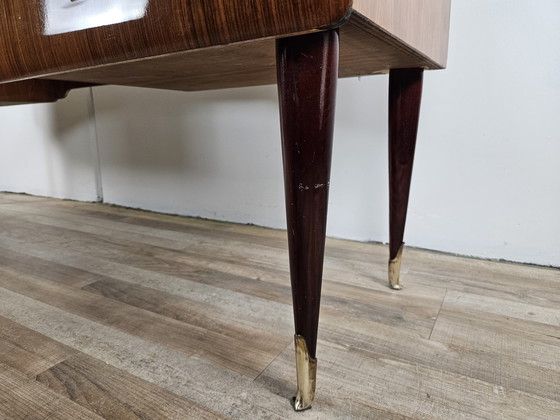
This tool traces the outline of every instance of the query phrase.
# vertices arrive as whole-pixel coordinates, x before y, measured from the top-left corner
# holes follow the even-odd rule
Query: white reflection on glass
[[[149,0],[43,0],[45,17],[45,22],[44,35],[52,35],[75,31],[130,21],[142,18],[145,14]]]

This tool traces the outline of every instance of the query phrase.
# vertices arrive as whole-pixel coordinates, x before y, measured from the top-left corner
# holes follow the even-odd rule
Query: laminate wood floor
[[[82,203],[0,193],[0,419],[342,419],[560,419],[560,270],[469,259],[406,248],[401,279],[406,288],[398,293],[386,287],[386,246],[339,240],[328,240],[318,348],[318,383],[315,404],[311,410],[295,414],[288,403],[295,390],[293,327],[285,232],[268,229],[143,212],[100,204]]]

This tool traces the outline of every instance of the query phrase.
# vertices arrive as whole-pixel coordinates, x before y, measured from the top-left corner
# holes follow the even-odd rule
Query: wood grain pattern
[[[54,35],[43,35],[44,21],[42,0],[11,0],[3,2],[0,23],[0,82],[113,63],[248,40],[287,35],[335,25],[345,17],[350,8],[351,0],[309,0],[296,2],[289,0],[270,0],[265,2],[258,0],[179,0],[151,1],[143,18],[127,22]]]
[[[125,372],[119,370],[91,357],[79,354],[39,374],[36,379],[58,394],[78,404],[105,419],[118,420],[157,419],[163,420],[206,419],[219,419],[223,417],[164,390],[159,387]]]
[[[16,370],[30,378],[34,378],[38,374],[63,361],[75,353],[72,349],[65,346],[54,340],[42,335],[36,333],[6,318],[0,316],[0,357],[1,363],[10,367]]]
[[[205,303],[174,295],[170,293],[117,280],[106,280],[93,283],[83,288],[83,290],[118,301],[124,304],[140,308],[216,333],[236,339],[243,338],[256,347],[272,353],[277,349],[287,345],[292,337],[286,334],[280,334],[267,328],[263,328],[263,323],[248,317],[244,314],[225,310],[218,306],[213,307]],[[237,322],[232,326],[232,316]]]
[[[104,65],[89,69],[66,72],[48,76],[51,79],[80,81],[96,83],[190,91],[272,84],[276,83],[275,39],[262,39],[253,41],[188,51],[149,58],[138,61]],[[424,56],[389,37],[380,29],[353,14],[346,24],[340,28],[340,56],[339,77],[362,76],[386,72],[391,68],[423,67],[437,70],[440,66]]]
[[[435,3],[423,2],[421,9],[428,17],[413,25],[409,16],[393,25],[396,35],[386,28],[387,14],[393,18],[394,5],[377,6],[373,11],[363,7],[351,13],[350,0],[312,0],[301,2],[278,0],[264,2],[256,0],[212,1],[192,0],[186,1],[174,0],[151,2],[144,19],[52,36],[41,35],[42,20],[38,1],[11,0],[0,18],[0,82],[36,77],[79,83],[124,85],[190,91],[270,84],[276,83],[274,38],[291,36],[341,25],[340,77],[361,76],[385,72],[392,68],[418,67],[436,69],[444,67],[445,61],[438,56],[432,58],[432,50],[417,41],[418,34],[425,34],[429,46],[439,41],[438,55],[447,49],[447,26],[429,17],[449,14],[444,0]],[[52,94],[51,90],[60,85],[46,82],[36,82],[41,84],[17,84],[0,92],[0,102],[21,102],[21,96],[36,102],[54,100],[63,93]],[[406,22],[405,28],[414,27],[411,45],[407,36],[399,37]],[[407,2],[398,5],[406,10],[412,9]],[[15,36],[19,41],[17,48],[13,41]]]
[[[168,276],[173,275],[213,287],[211,294],[223,304],[225,296],[217,296],[217,290],[226,290],[236,294],[229,299],[238,302],[239,309],[230,316],[212,305],[212,318],[217,322],[233,315],[243,325],[260,325],[259,330],[277,331],[286,327],[284,338],[290,341],[291,320],[278,324],[268,317],[266,324],[261,320],[244,320],[243,311],[263,311],[264,307],[241,298],[248,295],[265,300],[269,308],[274,303],[291,305],[285,249],[285,237],[279,237],[278,232],[244,227],[240,231],[250,231],[241,236],[235,225],[208,222],[207,229],[181,218],[182,223],[164,223],[165,216],[159,215],[159,229],[152,228],[154,216],[149,213],[128,211],[127,223],[107,221],[106,217],[114,218],[121,211],[117,208],[107,208],[95,217],[79,217],[79,212],[72,211],[73,203],[68,203],[68,208],[59,207],[57,212],[48,211],[45,203],[38,212],[50,215],[42,221],[64,229],[64,238],[45,240],[44,227],[35,224],[40,218],[20,215],[20,219],[29,229],[13,231],[6,223],[2,242],[7,246],[76,267],[84,267],[99,274],[115,276],[117,272],[130,283],[180,294],[184,297],[194,296],[194,284],[190,282],[184,285]],[[336,257],[327,259],[324,277],[328,280],[323,287],[322,319],[335,319],[341,311],[369,320],[383,322],[428,338],[443,295],[438,289],[430,288],[423,292],[416,289],[406,290],[387,302],[384,284],[377,284],[376,290],[372,290],[370,264],[347,264],[348,256],[337,250]],[[99,232],[99,223],[112,232],[112,242],[130,243],[130,247],[149,241],[160,246],[181,248],[175,241],[165,244],[159,240],[160,236],[183,237],[183,248],[190,250],[171,254],[180,259],[180,263],[163,254],[161,249],[150,247],[129,263],[137,266],[150,267],[151,278],[118,262],[124,262],[123,249],[102,240],[90,242],[85,248],[83,233],[93,235]],[[47,250],[39,253],[41,247],[9,239],[23,235],[39,235]],[[155,307],[147,302],[153,298],[164,306],[157,310],[173,312],[177,310],[173,299],[164,304],[165,298],[152,296],[141,304]],[[275,306],[274,311],[291,314],[291,306],[281,307]],[[131,302],[139,302],[130,286],[127,293]],[[269,246],[257,246],[259,234],[268,241]],[[134,233],[147,230],[151,232],[150,236],[141,237]],[[167,275],[155,278],[155,270]],[[97,263],[96,257],[105,259],[102,265]],[[110,254],[103,252],[108,249],[114,248]],[[385,273],[380,271],[378,278],[384,277]],[[190,230],[184,230],[185,225],[191,226]],[[207,254],[214,257],[210,260],[206,259]],[[64,248],[64,258],[59,251]],[[116,258],[105,256],[115,254]],[[205,300],[202,295],[196,299]],[[126,228],[129,234],[123,234]],[[176,229],[180,235],[174,235]],[[158,231],[158,237],[153,236]]]
[[[231,373],[229,370],[217,367],[202,357],[191,356],[158,343],[144,340],[134,335],[127,334],[80,317],[0,288],[0,311],[9,315],[10,319],[57,340],[105,363],[125,371],[205,407],[216,407],[220,413],[229,418],[282,418],[285,411],[285,400],[271,393],[266,389],[243,376]],[[286,310],[286,325],[291,319],[291,314]],[[291,325],[285,329],[291,331]],[[263,309],[260,313],[266,313]]]
[[[74,314],[129,333],[134,333],[148,340],[158,341],[188,354],[199,354],[221,366],[225,366],[247,377],[256,377],[270,363],[274,356],[269,351],[266,343],[248,343],[244,336],[231,337],[200,328],[190,324],[167,318],[157,314],[130,306],[119,305],[116,301],[52,283],[42,279],[29,276],[23,276],[11,270],[0,267],[3,287],[17,293],[24,294],[42,302],[56,306]],[[284,347],[290,341],[286,340]]]
[[[32,379],[29,379],[20,373],[0,362],[0,418],[7,419],[43,419],[54,418],[62,420],[101,420],[102,418],[76,404],[68,399],[60,396],[43,385]]]
[[[77,268],[71,268],[65,265],[13,251],[9,249],[3,249],[0,255],[0,266],[4,267],[8,267],[21,273],[37,276],[66,285],[80,287],[98,281],[106,280],[110,278]]]
[[[288,402],[295,389],[292,336],[292,316],[285,231],[171,216],[102,205],[0,194],[0,366],[8,371],[0,372],[0,418],[106,418],[119,414],[123,418],[161,418],[161,413],[233,418],[301,419],[302,413],[294,414]],[[455,419],[552,419],[560,416],[560,324],[560,270],[486,261],[409,249],[402,268],[407,288],[397,293],[385,287],[386,246],[329,239],[327,244],[318,348],[319,363],[317,396],[313,409],[302,416],[312,418]],[[272,356],[249,377],[238,370],[240,358],[227,353],[246,351],[237,336],[247,334]],[[192,328],[208,332],[212,347],[220,347],[220,360],[204,349],[199,336],[189,334]],[[165,333],[156,333],[144,324],[151,324]],[[149,402],[162,401],[161,407]]]
[[[456,374],[438,366],[432,369],[421,361],[417,363],[388,356],[387,349],[379,353],[372,353],[358,349],[341,341],[328,339],[320,343],[321,365],[329,369],[318,370],[318,387],[313,410],[326,404],[336,404],[338,417],[385,419],[494,419],[498,418],[517,420],[536,419],[547,420],[558,417],[560,413],[560,402],[516,390],[511,383],[500,385],[494,382],[475,379],[477,373],[476,362],[468,376]],[[293,355],[288,348],[275,361],[258,380],[274,389],[279,389],[290,381],[289,366]],[[541,381],[542,388],[550,390],[551,383]],[[334,415],[329,418],[338,418]],[[454,351],[442,349],[447,352]]]

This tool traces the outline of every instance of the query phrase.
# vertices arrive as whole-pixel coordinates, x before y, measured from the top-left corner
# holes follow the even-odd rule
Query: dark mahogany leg
[[[417,133],[421,98],[423,69],[419,68],[411,69],[397,69],[391,70],[389,80],[389,163],[390,217],[390,240],[389,281],[390,287],[394,289],[402,289],[399,280],[404,234],[415,148]]]
[[[296,361],[298,389],[293,402],[296,412],[310,408],[314,397],[316,376],[316,348],[325,240],[336,90],[338,67],[339,36],[336,29],[302,36],[281,39],[277,40],[277,65],[283,152],[289,253],[295,324]]]

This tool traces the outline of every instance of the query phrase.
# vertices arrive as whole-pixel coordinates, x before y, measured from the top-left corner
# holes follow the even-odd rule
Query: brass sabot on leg
[[[400,278],[401,262],[404,243],[400,247],[398,252],[395,258],[389,260],[388,269],[389,284],[391,289],[397,290],[401,290],[403,288],[400,284]]]
[[[311,358],[309,354],[305,338],[297,334],[294,336],[295,342],[296,368],[297,372],[297,394],[292,400],[294,411],[302,411],[310,408],[314,398],[315,394],[316,381],[317,361],[315,358]]]

